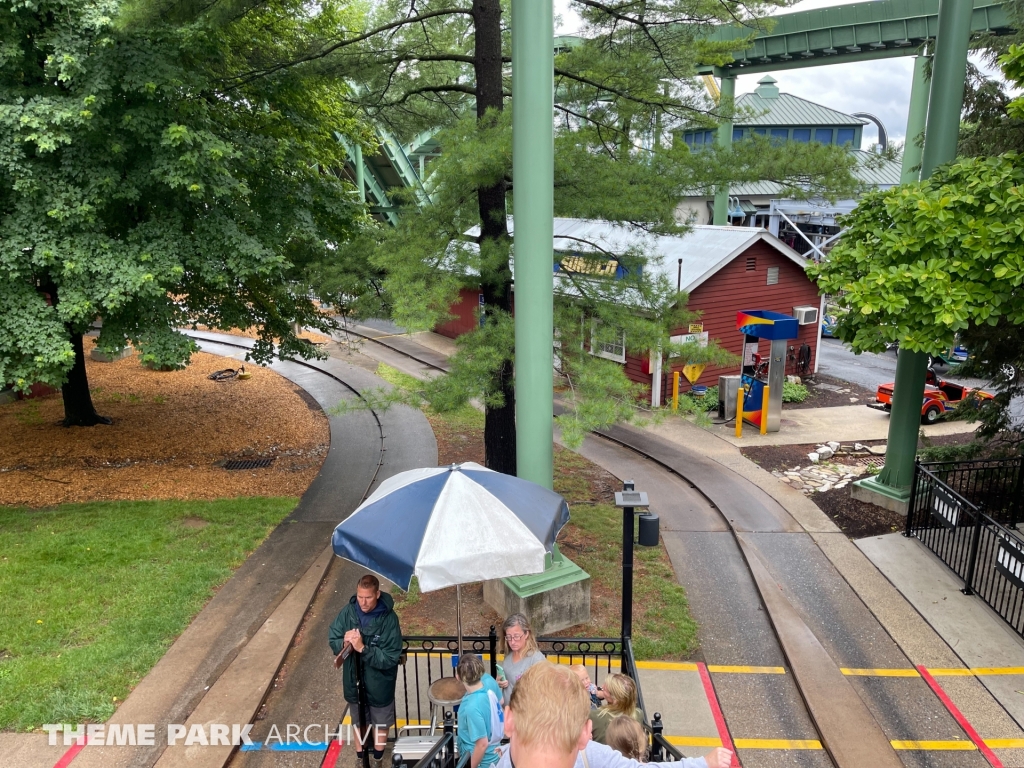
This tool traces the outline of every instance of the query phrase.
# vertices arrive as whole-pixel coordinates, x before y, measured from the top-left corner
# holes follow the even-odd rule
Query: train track
[[[377,465],[367,486],[360,499],[360,503],[368,497],[384,463],[386,451],[384,429],[380,416],[370,405],[368,400],[360,393],[358,389],[339,377],[324,369],[306,361],[298,360],[288,360],[289,363],[312,370],[337,382],[362,401],[366,408],[372,416],[378,430],[380,445]],[[186,332],[186,335],[204,345],[225,347],[250,351],[251,346],[240,343],[223,340],[219,335],[215,338],[202,335],[201,332]]]
[[[443,373],[447,373],[449,369],[415,355],[406,350],[384,341],[383,338],[395,338],[390,334],[383,336],[375,336],[363,333],[355,330],[350,326],[343,326],[343,333],[359,338],[363,340],[370,341],[380,346],[410,359],[424,366],[436,371]]]
[[[769,559],[758,547],[758,527],[744,528],[744,522],[725,510],[722,498],[711,495],[677,466],[643,445],[644,438],[630,430],[614,429],[592,434],[595,439],[614,445],[656,465],[661,470],[689,485],[701,496],[727,526],[741,555],[746,577],[756,587],[762,607],[769,617],[771,631],[791,670],[797,694],[789,704],[795,710],[800,709],[812,723],[824,752],[819,755],[838,768],[898,766],[904,764],[863,699],[871,697],[871,689],[862,687],[855,689],[792,603],[786,597],[781,584],[771,575]],[[384,339],[347,328],[346,332],[412,360],[430,369],[445,372],[444,368]],[[920,764],[920,753],[906,753],[911,760],[910,764],[945,765],[940,756],[935,762],[926,756]],[[891,705],[891,695],[881,694],[872,702],[875,713]],[[917,702],[935,720],[934,701],[921,697]],[[778,529],[780,533],[797,533],[791,530]],[[913,730],[919,726],[912,722],[908,727]],[[914,691],[924,697],[930,695],[922,691]],[[886,723],[892,730],[892,720]]]

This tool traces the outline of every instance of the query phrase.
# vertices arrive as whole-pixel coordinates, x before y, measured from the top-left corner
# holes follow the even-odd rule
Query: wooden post
[[[680,375],[679,371],[673,371],[672,396],[672,411],[678,411],[679,386],[679,379]]]
[[[737,438],[742,438],[743,412],[743,406],[745,391],[742,385],[738,388],[736,410],[736,428],[735,433]]]

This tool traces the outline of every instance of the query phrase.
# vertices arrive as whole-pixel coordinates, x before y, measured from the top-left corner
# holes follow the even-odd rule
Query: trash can
[[[719,418],[728,420],[736,418],[736,406],[737,398],[741,385],[741,376],[719,376],[719,390],[718,413]]]
[[[692,396],[698,398],[703,398],[707,394],[708,386],[696,384],[691,386],[691,390],[690,391]]]

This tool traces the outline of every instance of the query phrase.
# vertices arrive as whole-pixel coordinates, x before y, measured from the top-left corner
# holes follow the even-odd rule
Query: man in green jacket
[[[355,740],[357,761],[362,759],[362,747],[366,737],[357,696],[356,677],[356,665],[360,664],[369,707],[366,727],[373,727],[375,734],[372,764],[374,768],[381,768],[389,729],[396,723],[395,693],[398,665],[402,650],[402,636],[398,618],[393,609],[393,600],[389,594],[380,592],[379,579],[368,573],[358,581],[356,593],[339,613],[330,627],[329,640],[330,646],[335,655],[339,654],[347,643],[353,652],[343,664],[344,698],[350,705],[352,720],[359,734]]]

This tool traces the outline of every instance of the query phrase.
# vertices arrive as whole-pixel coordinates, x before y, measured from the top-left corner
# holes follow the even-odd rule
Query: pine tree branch
[[[381,33],[396,29],[409,24],[416,24],[431,18],[450,15],[472,15],[472,8],[448,8],[420,14],[414,17],[408,17],[375,28],[355,37],[340,41],[323,49],[319,52],[300,57],[292,61],[279,63],[271,67],[261,70],[256,70],[230,79],[235,81],[227,90],[233,89],[281,70],[290,68],[305,63],[321,59],[340,49],[363,41]]]

